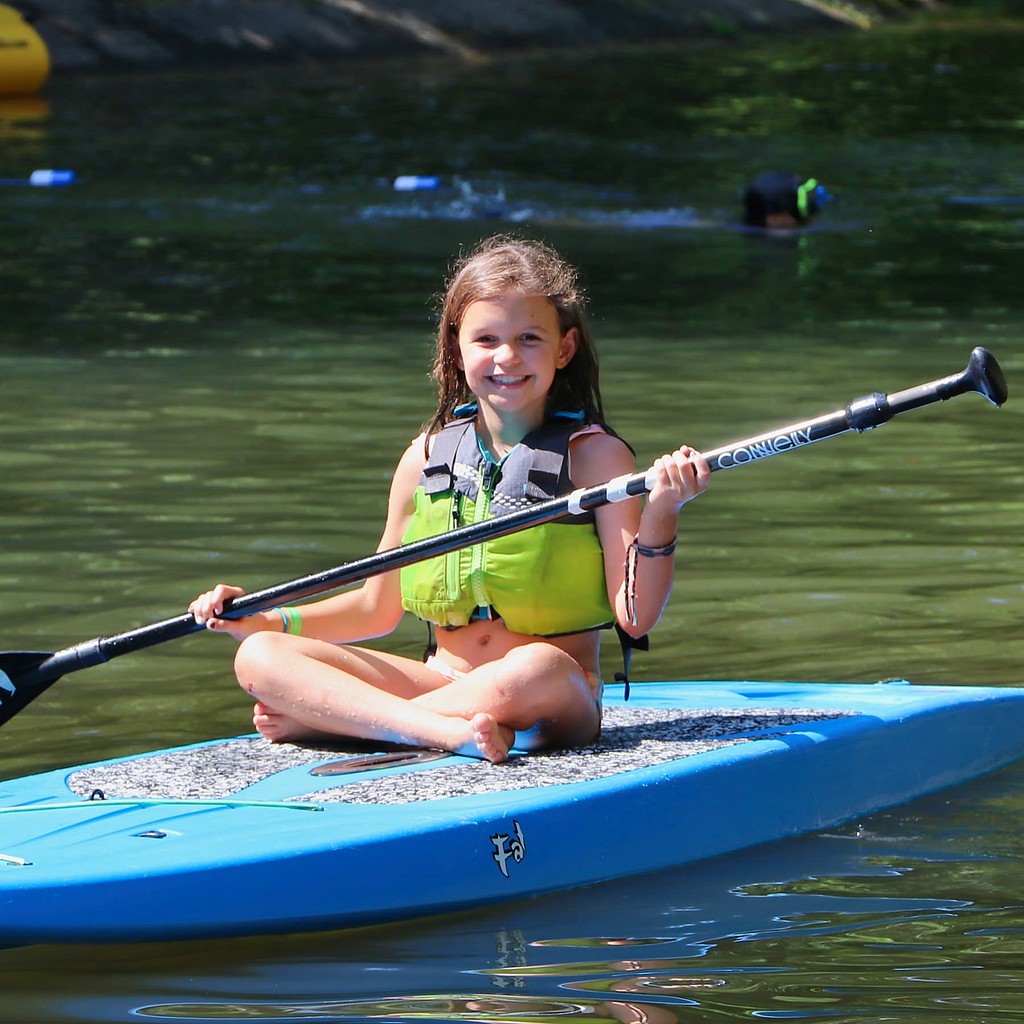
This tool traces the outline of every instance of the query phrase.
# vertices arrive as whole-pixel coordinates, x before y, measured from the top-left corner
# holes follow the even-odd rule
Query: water
[[[538,56],[461,69],[450,62],[56,80],[48,91],[49,116],[36,120],[0,107],[0,177],[66,165],[80,177],[68,190],[2,189],[0,412],[0,616],[6,649],[50,649],[179,613],[196,592],[218,578],[261,587],[370,553],[376,541],[393,461],[430,411],[431,298],[457,249],[496,229],[542,235],[581,266],[591,295],[610,415],[645,463],[680,440],[709,447],[838,407],[869,391],[899,389],[960,370],[975,343],[994,350],[1016,392],[1024,234],[1020,45],[1014,34],[896,32],[779,43]],[[4,1019],[21,1022],[165,1020],[601,1020],[669,1022],[745,1018],[910,1022],[1018,1019],[1024,1010],[1019,816],[1024,807],[1024,768],[1018,768],[838,830],[659,875],[440,920],[326,935],[116,947],[23,948],[0,951]],[[685,512],[676,596],[636,674],[641,678],[885,679],[996,685],[1020,682],[1020,412],[969,396],[902,417],[887,427],[715,477],[711,492]],[[230,641],[193,637],[66,677],[3,729],[2,777],[246,730],[246,706],[230,680]],[[771,166],[807,170],[838,196],[813,232],[769,241],[736,231],[739,192],[752,175]],[[441,176],[438,192],[394,193],[392,178],[409,173]],[[414,655],[424,636],[409,622],[388,645]]]

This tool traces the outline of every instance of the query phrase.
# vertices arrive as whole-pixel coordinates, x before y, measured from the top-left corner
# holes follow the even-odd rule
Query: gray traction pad
[[[847,717],[849,712],[799,709],[699,709],[605,707],[602,736],[587,747],[515,757],[500,765],[460,760],[448,766],[438,761],[426,770],[390,770],[382,777],[359,780],[359,775],[342,775],[335,784],[287,798],[307,802],[340,802],[384,805],[574,783],[606,777],[759,738],[757,734],[815,721]],[[367,754],[367,745],[340,740],[338,746],[316,747],[293,744],[272,744],[261,738],[243,737],[215,744],[145,756],[75,771],[66,780],[71,791],[85,797],[100,789],[107,798],[206,799],[246,798],[244,790],[281,771]],[[311,786],[321,781],[310,775]]]

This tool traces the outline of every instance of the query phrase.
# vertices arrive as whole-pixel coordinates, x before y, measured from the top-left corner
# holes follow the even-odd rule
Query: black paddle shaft
[[[223,617],[233,619],[327,592],[433,557],[646,493],[654,486],[654,467],[645,472],[629,475],[491,519],[385,551],[343,565],[242,596],[227,603]],[[900,413],[969,392],[977,392],[999,407],[1007,398],[1006,382],[997,361],[986,349],[974,348],[965,371],[893,394],[875,393],[855,400],[840,410],[820,417],[799,422],[705,453],[712,471],[730,469],[789,451],[852,430],[860,432],[879,426]],[[9,652],[0,654],[0,725],[11,717],[59,677],[205,628],[188,613],[113,636],[95,638],[57,652]]]

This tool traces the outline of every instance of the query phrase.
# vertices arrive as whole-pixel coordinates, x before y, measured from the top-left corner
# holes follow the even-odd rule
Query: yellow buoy
[[[45,43],[35,30],[15,8],[5,4],[0,4],[0,96],[25,95],[34,94],[45,83],[50,71],[50,57]]]

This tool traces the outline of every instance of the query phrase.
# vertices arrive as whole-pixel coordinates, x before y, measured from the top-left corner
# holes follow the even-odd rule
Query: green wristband
[[[295,635],[302,635],[302,616],[299,608],[286,606],[287,607],[280,607],[276,609],[282,619],[284,627],[283,632]]]

